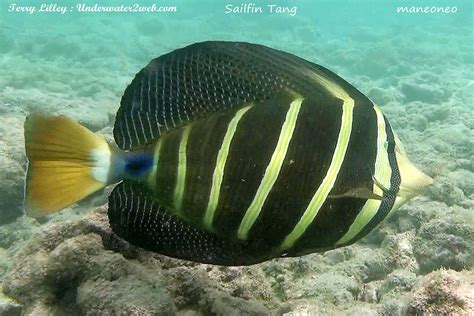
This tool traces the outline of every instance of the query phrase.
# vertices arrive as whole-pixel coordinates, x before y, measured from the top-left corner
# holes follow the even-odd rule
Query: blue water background
[[[256,42],[292,52],[350,75],[352,66],[328,57],[341,48],[348,52],[355,47],[351,54],[357,54],[357,49],[369,45],[375,45],[391,37],[406,34],[416,46],[412,53],[431,50],[433,54],[451,54],[445,58],[459,59],[455,50],[448,46],[442,51],[447,39],[455,38],[457,34],[465,35],[473,32],[473,2],[468,0],[435,1],[399,0],[369,0],[357,1],[327,0],[225,1],[165,0],[147,1],[143,0],[131,1],[104,0],[84,1],[55,1],[59,5],[74,5],[78,3],[113,5],[138,3],[142,4],[175,5],[178,10],[174,13],[97,13],[37,14],[32,15],[6,12],[10,3],[39,6],[43,2],[33,0],[21,1],[2,1],[0,9],[0,52],[5,56],[0,62],[0,69],[8,85],[18,87],[36,85],[41,88],[41,81],[54,80],[54,75],[71,74],[70,80],[86,68],[88,76],[88,83],[101,85],[100,80],[110,82],[106,86],[118,98],[125,87],[135,73],[152,58],[179,47],[195,42],[207,40],[233,40]],[[225,14],[225,4],[239,5],[243,3],[252,3],[264,7],[268,4],[279,4],[298,8],[296,16],[272,14]],[[457,14],[396,14],[396,7],[403,6],[457,6]],[[16,81],[15,69],[28,68],[34,62],[57,63],[58,72],[51,73],[49,78],[32,72],[20,82]],[[374,60],[366,59],[365,64],[369,70]],[[360,67],[354,75],[365,75]],[[413,31],[418,31],[419,38],[413,38]],[[101,92],[91,89],[90,95]],[[5,55],[14,55],[13,59],[6,58]],[[393,45],[387,49],[397,50]],[[51,89],[44,84],[42,89]],[[469,56],[460,57],[467,61]],[[431,35],[426,37],[424,31]]]

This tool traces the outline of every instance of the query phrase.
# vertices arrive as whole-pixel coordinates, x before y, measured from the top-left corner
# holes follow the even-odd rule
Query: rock
[[[86,281],[78,286],[77,291],[76,303],[85,314],[119,314],[142,315],[174,315],[176,311],[174,304],[166,290],[166,286],[160,273],[152,273],[147,269],[137,269],[133,272],[138,272],[138,276],[131,274],[120,275],[114,278],[100,278],[96,280],[90,278]]]
[[[166,288],[164,276],[158,271],[149,269],[125,258],[120,254],[105,249],[102,237],[112,234],[106,223],[104,207],[82,220],[51,224],[46,225],[24,248],[19,251],[13,260],[14,263],[5,277],[3,284],[3,291],[23,304],[25,315],[35,315],[42,313],[70,314],[80,312],[86,313],[90,311],[99,314],[121,313],[150,314],[173,314],[176,310],[173,302]]]
[[[463,190],[456,185],[457,180],[453,182],[450,175],[443,175],[438,177],[434,183],[427,189],[428,193],[433,200],[443,202],[449,206],[456,205],[462,205],[462,204],[466,197],[465,196]]]
[[[401,315],[404,308],[404,300],[406,295],[403,295],[399,294],[395,296],[388,296],[388,298],[384,298],[380,300],[378,305],[377,306],[377,315]]]
[[[353,306],[348,309],[343,312],[345,313],[340,313],[341,315],[356,316],[362,315],[367,316],[377,316],[379,315],[376,310],[375,310],[368,304],[364,305],[362,304],[358,304],[354,306]]]
[[[39,226],[35,219],[25,216],[21,216],[14,221],[8,224],[0,225],[0,246],[7,249],[13,247],[17,247],[30,238],[37,230]]]
[[[0,192],[0,225],[11,222],[23,214],[23,198],[24,178],[26,167],[26,160],[23,151],[23,122],[20,118],[2,115],[0,123],[0,181],[2,189]]]
[[[3,291],[21,304],[25,315],[90,313],[95,314],[125,313],[134,314],[239,314],[263,315],[273,313],[295,312],[305,310],[309,312],[355,314],[358,309],[374,315],[379,299],[396,292],[395,288],[404,288],[405,279],[393,277],[393,283],[385,283],[386,292],[379,291],[384,281],[401,263],[390,257],[390,250],[400,248],[401,257],[410,253],[405,246],[406,238],[395,238],[390,247],[378,241],[378,249],[372,249],[365,245],[357,245],[302,257],[279,259],[248,267],[220,267],[177,260],[141,250],[116,237],[109,228],[105,207],[100,207],[85,217],[68,220],[72,215],[56,214],[16,253],[4,278]]]
[[[362,301],[370,303],[376,303],[378,299],[377,298],[377,293],[376,289],[377,285],[375,284],[378,282],[369,282],[371,283],[364,284],[358,294],[357,300]]]
[[[328,272],[316,276],[305,281],[304,284],[303,297],[309,298],[310,297],[318,297],[318,300],[331,302],[336,305],[350,305],[350,303],[356,299],[360,285],[358,281],[348,276],[342,275],[336,272]]]
[[[405,233],[399,233],[387,234],[382,244],[383,248],[388,250],[390,258],[392,258],[394,262],[394,266],[398,268],[402,268],[411,271],[417,271],[419,267],[418,264],[414,258],[413,253],[412,241],[413,241],[415,235],[414,231],[406,231]]]
[[[141,250],[116,237],[109,228],[106,213],[106,207],[100,207],[84,218],[59,222],[50,221],[15,255],[3,281],[3,291],[24,306],[23,311],[24,315],[53,314],[109,314],[172,315],[181,309],[187,310],[191,305],[194,311],[206,314],[233,314],[240,313],[260,315],[268,314],[270,310],[261,302],[271,302],[274,296],[270,283],[266,280],[263,270],[259,268],[241,267],[219,268],[212,266],[181,261]],[[277,310],[280,306],[273,302],[271,306]]]
[[[191,269],[184,266],[177,267],[172,270],[174,282],[172,282],[174,288],[175,300],[178,307],[185,307],[194,306],[205,314],[215,314],[219,315],[228,314],[238,314],[261,315],[270,313],[269,309],[261,303],[270,301],[272,297],[271,290],[267,281],[263,278],[263,274],[252,276],[262,270],[245,267],[234,268],[241,270],[238,277],[228,284],[221,282],[225,277],[219,270],[206,265],[197,265]]]
[[[450,107],[446,106],[437,106],[435,107],[433,106],[423,113],[430,122],[443,121],[448,119],[451,112]]]
[[[209,308],[206,310],[206,314],[221,315],[233,315],[237,314],[252,315],[267,315],[271,312],[263,305],[259,302],[254,300],[246,300],[234,297],[228,294],[227,295],[217,292],[211,292],[207,297],[203,304]]]
[[[440,177],[434,184],[427,189],[430,196],[433,200],[443,202],[449,206],[456,205],[461,205],[465,199],[465,195],[461,189],[444,177]]]
[[[1,282],[5,273],[6,272],[10,265],[10,257],[8,253],[5,249],[0,247],[0,282]]]
[[[405,308],[406,315],[474,315],[474,273],[470,271],[457,272],[452,270],[442,270],[433,272],[425,276],[415,287]]]
[[[391,292],[407,292],[411,290],[415,284],[417,280],[416,274],[410,271],[399,269],[401,270],[396,270],[387,276],[387,277],[381,284],[377,290],[377,295],[379,298],[385,296]]]
[[[416,114],[414,114],[410,119],[410,125],[414,127],[416,130],[421,132],[425,130],[428,126],[429,123],[426,117],[422,115]]]
[[[22,315],[22,306],[16,302],[12,299],[6,296],[0,291],[0,316],[18,316]]]
[[[316,303],[310,300],[303,301],[293,302],[293,305],[289,307],[289,310],[284,312],[282,316],[299,316],[320,315],[334,315],[336,312],[334,308],[323,302],[321,303]]]
[[[385,105],[391,102],[396,102],[398,98],[398,95],[394,92],[390,90],[376,87],[373,87],[368,93],[368,97],[372,100],[377,104],[383,107]]]
[[[382,279],[391,272],[395,266],[394,261],[387,252],[381,249],[372,249],[368,247],[358,247],[354,245],[352,250],[354,254],[352,258],[347,258],[347,260],[340,264],[334,267],[334,271],[342,275],[348,276],[360,282],[368,283],[369,282]]]
[[[463,169],[465,169],[471,172],[472,173],[474,173],[474,156],[473,156],[469,158],[471,159],[457,159],[456,162],[456,168]]]
[[[214,268],[208,273],[208,277],[216,284],[220,284],[220,286],[233,296],[247,300],[266,301],[270,300],[272,295],[274,295],[271,282],[266,278],[264,273],[261,269],[257,269],[250,267],[219,267],[218,269]]]
[[[438,85],[429,85],[422,83],[403,83],[401,87],[401,91],[405,96],[405,102],[420,101],[426,103],[434,104],[438,104],[445,100],[448,96],[444,92],[444,91],[440,89]]]
[[[419,265],[420,272],[424,274],[443,267],[453,269],[459,271],[466,268],[472,268],[474,265],[474,253],[473,249],[474,241],[474,225],[472,225],[472,214],[471,216],[471,222],[464,220],[469,217],[463,217],[461,213],[455,217],[455,213],[448,216],[431,220],[422,224],[413,241],[413,253]]]
[[[458,169],[449,173],[448,177],[450,182],[454,184],[460,189],[461,189],[464,195],[467,196],[474,194],[474,172],[464,169]]]

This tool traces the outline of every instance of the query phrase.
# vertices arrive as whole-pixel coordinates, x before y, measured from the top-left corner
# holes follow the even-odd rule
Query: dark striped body
[[[234,109],[192,122],[163,134],[158,146],[156,174],[150,175],[150,184],[158,201],[180,218],[193,225],[212,232],[223,238],[231,240],[246,240],[256,245],[259,252],[275,254],[284,251],[294,255],[333,247],[349,229],[368,199],[357,197],[339,197],[353,188],[366,188],[372,190],[377,150],[377,117],[374,107],[368,104],[359,104],[352,109],[352,126],[346,151],[329,193],[321,205],[317,215],[289,248],[282,248],[285,239],[294,230],[327,174],[333,160],[341,128],[349,128],[341,125],[343,107],[341,102],[334,100],[333,104],[318,102],[310,97],[304,99],[290,94],[282,95],[264,102],[247,104],[242,115],[241,109]],[[289,138],[286,144],[277,148],[284,124],[292,103],[300,99],[299,110],[295,110],[294,125],[284,130]],[[245,213],[253,211],[256,215],[252,223],[244,223]],[[285,152],[273,160],[273,165],[281,166],[267,171],[274,155]],[[262,191],[265,179],[273,175],[273,181]],[[215,205],[212,216],[206,215],[213,201]],[[220,154],[227,143],[227,155]],[[220,172],[220,183],[216,185],[216,175]],[[234,124],[235,129],[229,132],[229,127]],[[239,235],[239,229],[245,233]]]
[[[249,264],[284,255],[295,256],[350,244],[367,234],[393,210],[410,198],[422,184],[408,181],[400,175],[419,172],[408,161],[386,118],[374,103],[344,80],[325,68],[289,54],[262,46],[245,43],[207,42],[192,45],[157,58],[138,73],[124,94],[114,128],[114,136],[120,148],[134,152],[153,152],[153,166],[145,176],[135,179],[131,177],[111,195],[109,215],[112,227],[117,234],[145,248],[179,258],[217,264]],[[172,232],[186,231],[186,237],[179,242],[160,239],[162,233],[173,241]],[[140,225],[130,225],[131,219],[140,218]],[[145,186],[134,187],[134,183],[145,182]],[[160,216],[164,211],[170,216]]]

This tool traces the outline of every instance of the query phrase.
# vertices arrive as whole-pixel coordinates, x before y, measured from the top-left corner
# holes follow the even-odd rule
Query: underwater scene
[[[471,0],[256,0],[252,1],[216,0],[60,0],[54,1],[4,0],[0,4],[0,315],[474,315],[474,8]]]

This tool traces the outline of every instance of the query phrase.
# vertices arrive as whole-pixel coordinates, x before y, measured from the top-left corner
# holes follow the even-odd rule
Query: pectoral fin
[[[330,198],[341,198],[350,197],[354,198],[369,199],[380,200],[383,198],[382,197],[376,194],[367,188],[363,187],[359,188],[357,188],[351,189],[341,194],[331,195],[327,196]]]

